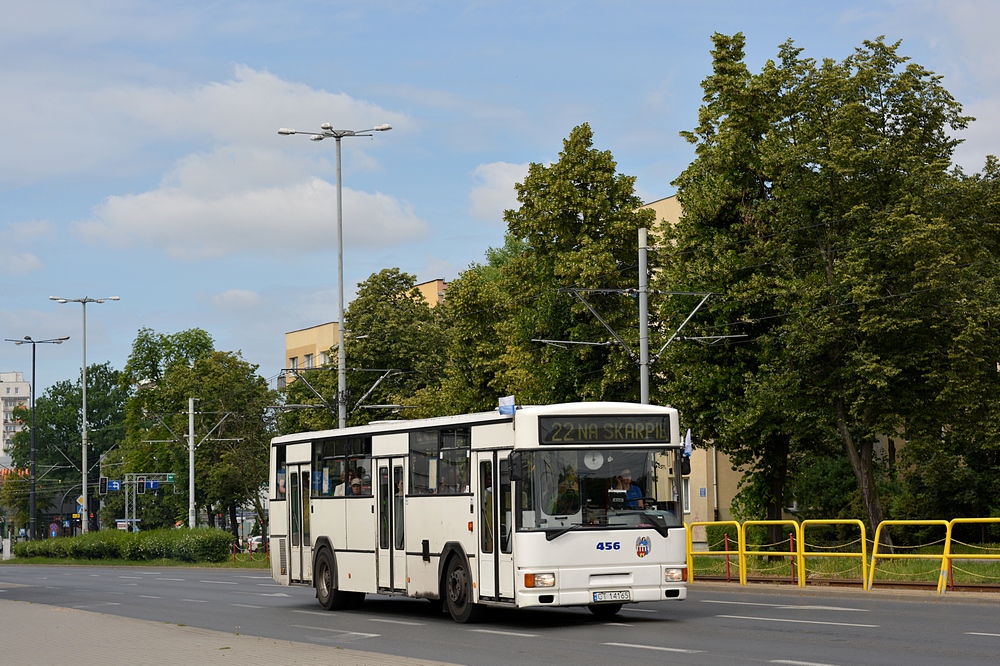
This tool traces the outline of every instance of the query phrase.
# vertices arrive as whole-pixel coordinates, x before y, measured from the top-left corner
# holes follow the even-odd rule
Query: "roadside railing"
[[[743,534],[738,521],[710,521],[706,522],[693,522],[686,525],[687,549],[686,547],[687,559],[688,582],[692,582],[695,574],[694,556],[720,557],[724,558],[727,582],[731,577],[731,557],[735,556],[739,562],[739,553],[744,549],[744,545],[740,539]],[[723,550],[711,550],[713,544],[708,544],[708,550],[693,551],[693,530],[699,526],[732,526],[736,528],[737,538],[737,544],[730,544],[728,533],[724,534],[723,540],[714,545],[723,547]],[[730,551],[730,545],[735,546],[735,550]]]
[[[738,561],[739,583],[746,587],[750,570],[748,558],[760,558],[759,562],[788,559],[788,565],[782,567],[784,575],[765,577],[771,581],[784,580],[805,588],[810,580],[808,571],[809,561],[826,558],[844,558],[858,560],[862,589],[873,590],[878,562],[888,560],[927,560],[940,562],[937,578],[937,591],[940,595],[953,586],[953,575],[957,563],[991,560],[1000,563],[1000,546],[975,545],[961,542],[955,538],[955,527],[973,524],[982,524],[985,544],[986,525],[1000,524],[1000,518],[957,518],[952,520],[887,520],[877,525],[872,542],[868,540],[863,521],[845,519],[796,521],[792,520],[728,521],[702,521],[686,524],[686,550],[689,583],[695,580],[695,558],[725,558],[725,580],[732,580],[730,565],[731,557]],[[918,546],[894,546],[891,551],[879,546],[884,532],[895,526],[918,528],[943,528],[943,539]],[[694,550],[693,529],[710,527],[733,528],[737,535],[734,544],[727,536],[703,550]],[[856,528],[858,538],[833,545],[808,542],[808,536],[820,529],[829,527]],[[748,528],[778,526],[788,531],[788,538],[777,544],[757,544],[748,539]],[[988,576],[958,567],[958,571],[967,578],[975,577],[1000,581],[1000,576]],[[927,576],[930,571],[919,574],[894,573],[895,576],[918,575]],[[832,582],[830,578],[816,578],[814,582]],[[778,549],[788,542],[787,554]],[[941,543],[940,552],[926,552],[929,547],[937,551]],[[869,558],[868,543],[873,543]],[[899,552],[920,550],[925,552]]]
[[[941,565],[937,588],[938,593],[942,592],[947,569],[947,558],[944,554],[926,553],[913,553],[879,552],[880,539],[883,528],[891,526],[943,526],[945,530],[945,552],[947,549],[951,534],[951,524],[944,520],[885,520],[880,523],[875,531],[871,565],[869,570],[868,589],[873,587],[876,568],[876,563],[879,559],[900,560],[941,560]],[[894,545],[894,549],[900,547]]]
[[[794,583],[796,576],[795,563],[798,559],[798,554],[795,546],[796,542],[801,543],[799,528],[799,523],[793,520],[752,520],[743,522],[740,527],[740,573],[742,586],[747,584],[747,556],[765,557],[769,558],[778,557],[790,557],[791,578]],[[792,531],[789,538],[789,555],[785,555],[775,550],[750,550],[746,549],[747,539],[747,529],[754,526],[786,526],[791,527]],[[779,544],[767,544],[766,547],[773,548]]]
[[[866,530],[863,522],[859,520],[843,519],[833,519],[831,520],[804,520],[800,525],[799,558],[801,575],[799,581],[799,587],[806,587],[807,576],[806,558],[860,558],[861,582],[863,589],[868,589],[867,576],[867,551]],[[810,545],[806,537],[807,529],[814,527],[827,527],[837,525],[851,525],[859,527],[860,537],[857,541],[835,546],[821,546],[814,544]],[[842,549],[851,547],[860,541],[860,552],[847,551]]]

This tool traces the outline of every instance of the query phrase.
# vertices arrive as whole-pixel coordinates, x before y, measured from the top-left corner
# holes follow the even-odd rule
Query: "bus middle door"
[[[512,522],[511,485],[507,455],[498,456],[497,452],[477,452],[478,478],[477,498],[479,506],[478,515],[479,530],[478,535],[477,558],[479,562],[479,595],[481,599],[496,601],[508,601],[514,599],[514,574],[512,541],[513,535]]]
[[[377,543],[378,575],[378,588],[382,590],[406,592],[406,562],[405,533],[404,458],[394,458],[377,461],[377,510],[378,538]]]
[[[295,582],[311,582],[312,553],[310,529],[310,514],[311,472],[310,465],[288,465],[287,471],[288,489],[288,516],[289,536],[288,545],[289,551],[290,581]]]

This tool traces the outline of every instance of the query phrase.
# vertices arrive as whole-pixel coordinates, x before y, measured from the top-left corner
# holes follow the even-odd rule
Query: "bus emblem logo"
[[[636,553],[639,558],[643,558],[648,555],[651,549],[651,542],[648,536],[640,536],[636,542]]]

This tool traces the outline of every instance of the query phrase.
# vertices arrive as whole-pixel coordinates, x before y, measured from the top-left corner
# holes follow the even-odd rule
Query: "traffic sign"
[[[120,491],[120,480],[108,480],[108,490]]]
[[[175,475],[171,473],[166,475],[166,482],[169,483],[173,483],[174,481]]]

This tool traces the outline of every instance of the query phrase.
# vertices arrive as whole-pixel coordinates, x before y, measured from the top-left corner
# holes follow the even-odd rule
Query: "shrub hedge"
[[[234,538],[230,532],[220,529],[201,528],[197,529],[167,529],[130,533],[117,530],[104,530],[71,537],[61,537],[18,543],[13,546],[14,556],[26,558],[35,557],[81,559],[116,559],[134,561],[169,559],[187,562],[221,562],[231,555]]]

